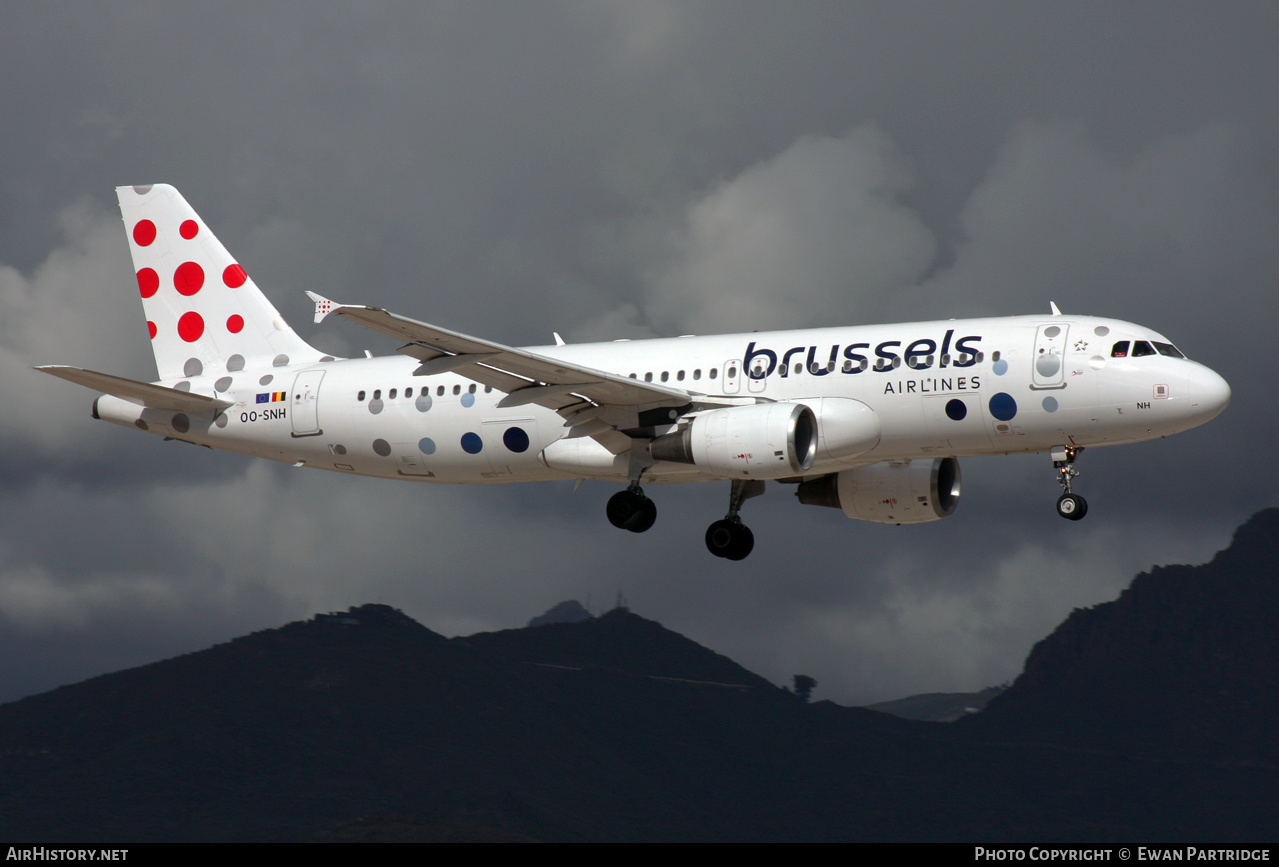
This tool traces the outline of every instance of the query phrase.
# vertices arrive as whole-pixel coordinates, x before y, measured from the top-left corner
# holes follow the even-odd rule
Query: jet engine
[[[839,508],[850,518],[890,524],[909,524],[933,521],[949,516],[955,509],[960,493],[961,476],[958,462],[953,456],[940,459],[884,462],[828,475],[801,483],[796,494],[801,503]]]
[[[727,478],[772,479],[802,474],[812,466],[818,451],[818,426],[813,410],[802,403],[774,402],[712,410],[695,416],[689,425],[678,431],[656,438],[650,447],[653,457],[660,460],[694,465]]]

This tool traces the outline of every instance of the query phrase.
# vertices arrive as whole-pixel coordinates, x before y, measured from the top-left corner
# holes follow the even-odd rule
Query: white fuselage
[[[534,347],[530,352],[723,400],[812,402],[831,397],[860,401],[879,418],[879,439],[873,449],[846,460],[817,457],[806,478],[883,461],[1045,451],[1057,446],[1083,447],[1134,442],[1171,434],[1203,423],[1221,411],[1229,400],[1229,387],[1213,370],[1162,349],[1138,357],[1133,346],[1172,347],[1164,337],[1132,323],[1082,316],[1035,316],[929,322]],[[589,436],[563,440],[569,432],[560,413],[533,404],[498,408],[503,393],[453,373],[417,376],[418,360],[395,356],[337,360],[164,381],[163,385],[232,401],[235,406],[201,415],[146,407],[104,394],[95,405],[98,417],[193,443],[333,471],[420,481],[472,483],[581,478],[628,480],[628,455],[615,456]],[[690,481],[721,477],[695,466],[661,461],[645,469],[644,481]],[[656,425],[653,437],[674,428]]]

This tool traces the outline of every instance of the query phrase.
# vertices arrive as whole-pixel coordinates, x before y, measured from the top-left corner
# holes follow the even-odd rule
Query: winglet
[[[336,309],[345,305],[339,304],[310,291],[304,292],[315,304],[314,322],[317,324],[321,323],[326,317]]]
[[[1061,312],[1055,303],[1055,302],[1050,301],[1051,312],[1053,316],[1062,316]]]

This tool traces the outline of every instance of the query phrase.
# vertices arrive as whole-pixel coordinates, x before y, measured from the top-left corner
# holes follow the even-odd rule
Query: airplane
[[[961,488],[960,457],[1048,452],[1061,490],[1056,511],[1071,521],[1084,517],[1088,503],[1072,490],[1076,458],[1085,448],[1140,442],[1199,426],[1222,412],[1232,396],[1227,381],[1148,328],[1115,319],[1064,315],[1053,303],[1048,315],[938,321],[590,343],[513,347],[427,324],[371,306],[339,303],[310,292],[317,323],[336,315],[401,342],[394,356],[343,359],[322,353],[300,338],[174,187],[149,185],[116,188],[159,375],[152,384],[60,364],[35,368],[100,392],[92,417],[181,441],[334,472],[415,481],[465,484],[597,479],[626,485],[607,501],[606,518],[619,529],[640,533],[654,525],[657,510],[642,484],[729,481],[728,513],[706,529],[706,546],[715,556],[740,561],[752,552],[755,536],[739,517],[744,501],[764,493],[766,480],[793,486],[800,504],[840,508],[848,518],[898,525],[935,521],[954,513]]]

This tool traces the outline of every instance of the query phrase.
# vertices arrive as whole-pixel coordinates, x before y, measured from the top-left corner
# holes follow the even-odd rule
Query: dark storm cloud
[[[512,626],[567,596],[607,608],[621,590],[636,608],[782,682],[800,670],[820,680],[819,694],[852,703],[926,690],[975,688],[1014,676],[1028,647],[1074,607],[1104,601],[1150,563],[1206,560],[1244,515],[1273,501],[1274,476],[1258,438],[1275,426],[1268,346],[1274,341],[1279,114],[1267,89],[1279,75],[1271,7],[1155,3],[1097,7],[927,3],[876,5],[697,3],[152,5],[10,8],[0,39],[0,108],[6,119],[0,217],[0,443],[0,606],[6,658],[45,659],[0,683],[5,698],[115,665],[144,661],[310,612],[373,600],[394,604],[446,634]],[[148,182],[175,183],[303,336],[334,353],[391,352],[392,344],[343,322],[312,326],[304,289],[519,344],[677,333],[1041,312],[1052,299],[1066,310],[1127,318],[1156,328],[1232,382],[1235,404],[1213,424],[1165,441],[1087,453],[1079,462],[1092,514],[1076,527],[1051,514],[1056,491],[1046,456],[965,460],[965,497],[954,518],[901,529],[849,522],[839,512],[799,507],[783,485],[745,507],[758,549],[741,565],[710,560],[698,529],[725,510],[723,486],[655,487],[660,520],[643,538],[614,532],[599,514],[611,487],[600,483],[465,488],[401,485],[293,470],[143,437],[86,418],[91,395],[28,369],[60,361],[148,379],[152,370],[112,186]]]

